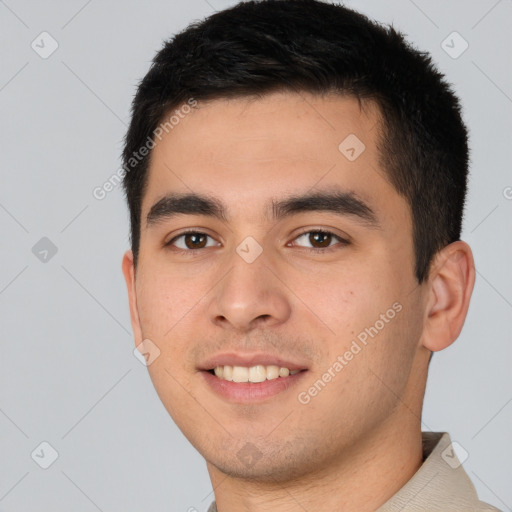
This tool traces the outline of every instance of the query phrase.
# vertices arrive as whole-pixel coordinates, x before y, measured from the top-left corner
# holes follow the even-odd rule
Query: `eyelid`
[[[324,248],[308,247],[298,246],[311,251],[316,251],[325,252],[332,249],[336,248],[337,245],[349,245],[351,242],[350,237],[340,235],[329,229],[323,228],[307,227],[302,230],[297,234],[293,237],[292,242],[298,238],[306,234],[311,233],[320,233],[328,235],[332,235],[334,238],[338,239],[338,243],[328,246]]]
[[[204,230],[204,228],[190,229],[190,228],[173,235],[168,241],[164,241],[162,245],[165,247],[172,246],[172,244],[176,242],[176,240],[188,234],[196,234],[203,235],[214,240],[218,242],[215,238]],[[183,249],[174,247],[174,250],[180,252],[178,251],[185,252],[194,252],[194,251],[203,249],[205,248],[191,249]]]

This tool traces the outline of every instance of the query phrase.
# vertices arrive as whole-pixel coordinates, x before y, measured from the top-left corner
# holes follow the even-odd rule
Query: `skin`
[[[380,133],[379,111],[374,104],[336,95],[319,96],[279,92],[256,99],[242,98],[201,103],[153,148],[147,188],[143,199],[140,253],[136,270],[130,250],[124,256],[122,266],[128,289],[135,345],[148,338],[160,349],[160,356],[147,367],[156,390],[170,416],[206,460],[219,511],[375,510],[400,489],[421,466],[421,414],[429,355],[450,345],[458,337],[466,315],[475,278],[471,249],[462,240],[449,245],[436,254],[428,281],[420,286],[415,278],[410,205],[392,188],[379,164],[377,145]],[[205,358],[222,351],[241,352],[263,351],[300,361],[308,368],[297,386],[257,404],[236,404],[219,397],[207,386],[198,368]],[[353,216],[323,211],[301,212],[277,221],[266,215],[266,202],[308,192],[336,190],[356,192],[375,212],[380,228],[369,227]],[[226,206],[227,221],[203,215],[179,215],[147,226],[145,220],[153,204],[170,192],[199,193],[214,196]],[[314,384],[350,347],[357,335],[372,325],[397,302],[402,308],[307,405],[300,403],[296,396]],[[208,246],[185,255],[174,249],[185,247],[183,237],[165,248],[166,243],[190,227],[210,236]],[[349,241],[346,245],[334,236],[328,249],[311,252],[312,240],[300,234],[316,229],[327,230]],[[249,235],[264,249],[260,256],[249,265],[235,249]],[[337,147],[350,134],[355,134],[367,148],[352,162]],[[236,454],[245,447],[258,459],[250,465]]]

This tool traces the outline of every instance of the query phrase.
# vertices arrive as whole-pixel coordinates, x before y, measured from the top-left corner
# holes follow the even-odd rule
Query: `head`
[[[131,249],[123,260],[136,344],[147,338],[160,354],[148,368],[158,394],[182,431],[213,466],[228,474],[258,478],[286,476],[306,460],[318,470],[333,453],[352,449],[387,426],[418,425],[430,354],[454,342],[463,326],[475,275],[470,248],[460,239],[468,166],[467,131],[461,119],[459,101],[427,55],[411,47],[395,29],[377,24],[349,9],[312,0],[245,2],[192,25],[163,45],[137,90],[124,149],[124,186],[130,211]],[[301,370],[281,393],[249,403],[221,397],[212,389],[210,369],[232,356],[257,363],[269,359]],[[257,453],[257,464],[244,464],[243,449]]]

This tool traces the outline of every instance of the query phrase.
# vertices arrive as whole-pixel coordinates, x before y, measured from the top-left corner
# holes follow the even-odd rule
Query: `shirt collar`
[[[456,454],[452,442],[448,433],[436,432],[422,432],[423,454],[424,462],[410,480],[393,496],[376,511],[379,512],[411,512],[428,510],[433,511],[459,511],[463,510],[482,511],[497,511],[498,509],[479,501],[474,487]]]

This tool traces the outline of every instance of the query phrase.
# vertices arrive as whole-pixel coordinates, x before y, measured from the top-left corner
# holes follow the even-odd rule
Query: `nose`
[[[215,325],[242,333],[248,332],[256,328],[275,327],[285,322],[291,315],[290,292],[284,283],[278,276],[278,270],[265,255],[265,250],[254,262],[248,263],[234,251],[228,264],[230,269],[213,291],[209,308],[209,315],[211,320]]]

